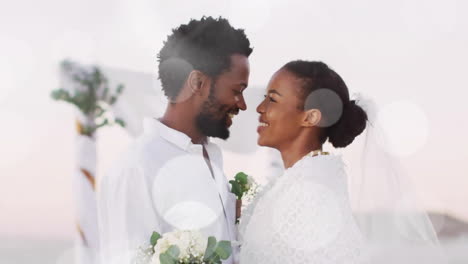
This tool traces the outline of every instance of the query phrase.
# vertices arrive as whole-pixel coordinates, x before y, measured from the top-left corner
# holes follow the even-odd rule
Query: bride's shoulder
[[[286,170],[285,174],[293,175],[297,175],[307,177],[310,175],[335,174],[343,171],[345,166],[341,155],[333,154],[327,155],[321,155],[313,157],[306,156],[299,161],[290,169]]]

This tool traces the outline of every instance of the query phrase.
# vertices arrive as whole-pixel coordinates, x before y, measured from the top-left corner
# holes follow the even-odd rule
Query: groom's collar
[[[202,144],[193,144],[190,137],[185,134],[184,133],[169,127],[162,123],[156,118],[145,118],[143,122],[144,133],[152,135],[157,134],[167,141],[175,145],[184,150],[189,151],[194,150],[198,151],[202,151]],[[206,145],[210,143],[208,137],[205,144]]]

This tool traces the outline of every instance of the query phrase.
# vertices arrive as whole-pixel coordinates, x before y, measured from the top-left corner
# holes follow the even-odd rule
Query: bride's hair
[[[366,126],[367,114],[354,100],[350,100],[348,88],[341,77],[333,70],[328,67],[325,63],[316,61],[307,61],[297,60],[285,64],[282,68],[292,73],[301,80],[301,88],[299,92],[299,98],[303,99],[303,104],[298,106],[304,110],[315,109],[321,110],[322,115],[322,120],[328,120],[335,119],[328,125],[322,125],[320,140],[322,144],[327,140],[336,148],[342,148],[352,143],[355,138],[362,133]],[[329,100],[330,96],[324,96],[317,90],[326,91],[331,91],[338,96],[341,101],[338,108]],[[337,117],[332,116],[339,112]]]

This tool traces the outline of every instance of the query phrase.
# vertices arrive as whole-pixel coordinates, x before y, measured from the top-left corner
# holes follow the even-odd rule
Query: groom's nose
[[[247,108],[246,101],[245,103],[244,96],[242,95],[243,94],[239,95],[237,102],[237,107],[241,110],[245,111]]]

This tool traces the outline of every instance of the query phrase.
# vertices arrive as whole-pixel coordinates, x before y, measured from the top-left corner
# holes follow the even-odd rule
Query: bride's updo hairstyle
[[[327,140],[336,148],[342,148],[352,143],[355,138],[362,133],[366,126],[367,114],[354,100],[350,100],[348,88],[341,77],[323,62],[298,60],[292,61],[283,66],[282,70],[286,70],[298,77],[300,82],[300,89],[298,92],[302,105],[297,106],[302,110],[316,109],[320,110],[322,117],[318,126],[321,127],[320,140],[322,144]]]

